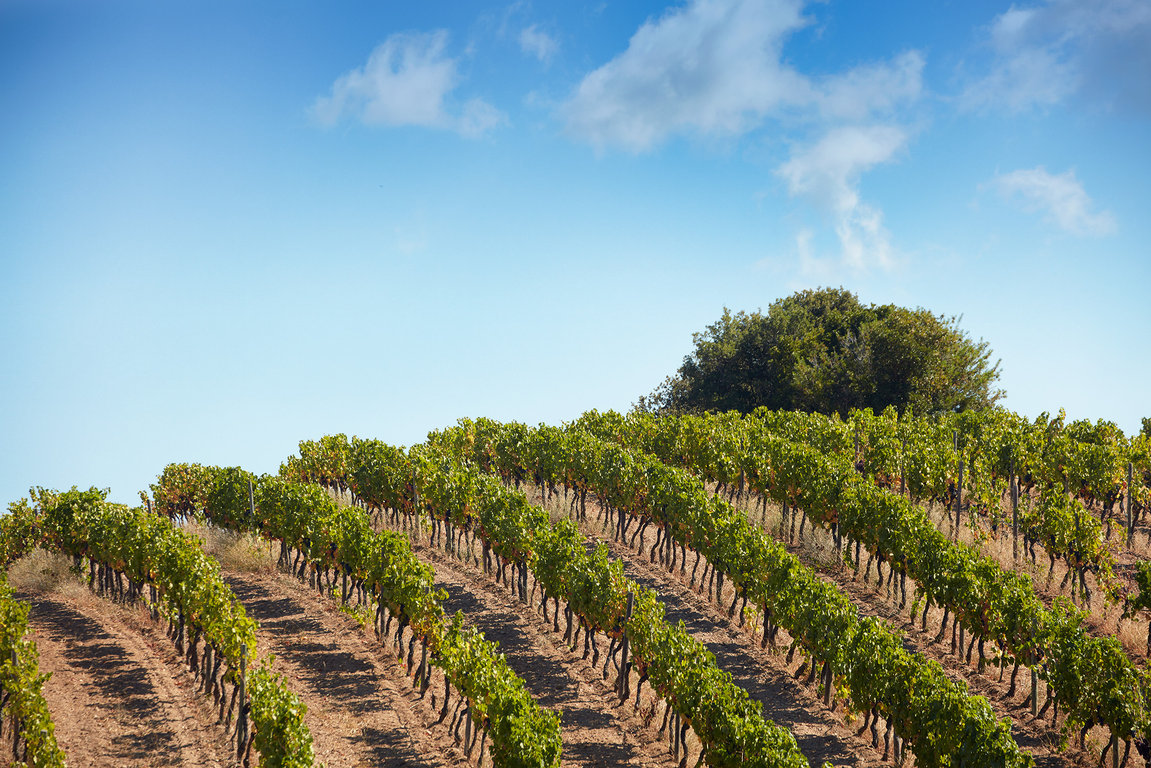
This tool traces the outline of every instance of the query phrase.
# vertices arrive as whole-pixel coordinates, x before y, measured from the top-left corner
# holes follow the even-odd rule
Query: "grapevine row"
[[[1101,430],[1095,443],[1072,438],[1083,433],[1081,421],[1064,428],[1061,417],[1050,422],[1043,416],[1034,424],[1001,409],[928,418],[896,414],[893,408],[879,416],[867,411],[852,412],[847,423],[827,418],[828,426],[842,430],[840,453],[849,453],[859,470],[883,485],[894,488],[896,477],[914,498],[937,498],[957,507],[956,528],[960,521],[959,512],[965,504],[974,520],[976,515],[987,518],[995,531],[1003,521],[1001,502],[1017,480],[1017,497],[1023,506],[1018,520],[1028,553],[1034,562],[1036,543],[1042,543],[1054,567],[1056,558],[1064,559],[1082,586],[1085,598],[1089,595],[1085,574],[1089,569],[1111,594],[1118,587],[1113,577],[1114,557],[1107,545],[1113,507],[1125,491],[1139,509],[1142,485],[1133,481],[1134,489],[1126,489],[1124,473],[1126,450],[1117,442],[1122,436]],[[808,423],[827,417],[764,412],[746,421],[789,439],[800,439],[806,430],[796,420]],[[1101,505],[1100,518],[1092,514],[1087,506],[1097,502]],[[857,436],[858,450],[852,449],[852,433]],[[826,451],[830,446],[812,443],[816,447]]]
[[[763,719],[759,706],[716,665],[713,655],[680,625],[674,626],[665,621],[665,608],[655,593],[625,578],[620,560],[611,561],[603,544],[589,553],[582,535],[569,519],[552,526],[546,511],[529,503],[524,495],[476,469],[462,464],[439,451],[422,446],[406,454],[376,441],[354,440],[349,444],[339,436],[316,443],[301,443],[301,457],[290,459],[281,472],[302,479],[329,478],[328,482],[350,488],[365,507],[405,514],[427,513],[434,521],[434,529],[454,547],[457,538],[480,538],[485,570],[495,566],[497,578],[511,578],[516,592],[523,601],[531,601],[528,590],[529,572],[540,590],[545,619],[548,599],[554,603],[553,624],[558,632],[561,600],[565,603],[565,640],[575,644],[582,629],[586,653],[592,651],[594,665],[599,659],[596,632],[610,638],[604,669],[614,663],[619,672],[616,685],[622,700],[629,698],[632,663],[639,676],[635,692],[637,707],[643,682],[649,682],[678,718],[678,744],[690,727],[703,745],[699,760],[714,766],[806,766],[792,733]],[[323,465],[323,470],[313,477],[308,471]],[[337,474],[341,465],[348,474]]]
[[[720,592],[724,573],[733,581],[739,597],[760,607],[768,624],[784,628],[814,661],[822,664],[826,699],[830,699],[832,679],[838,679],[851,707],[872,717],[881,714],[916,755],[918,765],[1029,765],[1030,757],[1020,752],[1010,734],[1010,720],[998,721],[984,698],[969,696],[965,684],[948,679],[940,665],[903,649],[900,639],[876,619],[862,619],[847,597],[833,584],[823,580],[724,501],[708,494],[702,483],[686,473],[597,438],[583,430],[543,427],[533,430],[518,424],[502,425],[483,419],[434,435],[432,439],[504,473],[597,494],[609,507],[640,517],[638,536],[649,523],[657,524],[657,534],[679,546],[685,559],[689,547],[717,570]],[[618,524],[621,537],[628,527],[621,514]]]
[[[1113,734],[1107,748],[1117,748],[1117,741],[1151,736],[1151,724],[1147,704],[1151,691],[1148,679],[1132,663],[1115,637],[1092,638],[1083,627],[1083,613],[1059,599],[1051,610],[1044,608],[1028,576],[1004,569],[970,547],[949,541],[916,505],[861,478],[849,459],[785,440],[757,429],[740,430],[740,420],[722,416],[664,418],[587,414],[579,423],[600,435],[648,451],[666,461],[686,466],[714,480],[742,477],[753,490],[787,507],[801,509],[813,520],[832,531],[837,542],[843,537],[856,541],[856,568],[861,543],[877,561],[913,578],[926,601],[922,622],[933,603],[944,607],[942,634],[950,612],[961,633],[965,628],[979,644],[982,666],[984,640],[992,641],[1014,658],[1013,681],[1021,663],[1032,669],[1032,709],[1037,707],[1036,676],[1047,680],[1049,690],[1043,713],[1053,704],[1067,713],[1068,725],[1104,724]]]
[[[39,674],[37,648],[33,641],[25,639],[29,607],[15,599],[5,573],[0,572],[0,724],[6,716],[10,723],[8,731],[13,743],[13,760],[20,759],[26,765],[38,768],[64,768],[66,757],[55,741],[54,724],[42,693],[42,686],[48,675]]]
[[[342,578],[341,596],[345,604],[355,593],[362,602],[370,596],[375,610],[373,625],[378,639],[388,639],[393,618],[398,621],[393,642],[402,649],[404,628],[410,628],[406,667],[411,675],[417,638],[420,642],[420,659],[414,678],[426,694],[434,666],[446,675],[441,721],[448,715],[450,685],[454,685],[468,703],[463,717],[467,717],[466,748],[469,755],[476,740],[470,736],[472,723],[483,736],[479,749],[480,761],[488,733],[492,740],[490,753],[494,766],[522,768],[558,767],[562,749],[558,715],[539,707],[498,650],[498,644],[484,639],[475,629],[464,629],[460,615],[448,621],[441,606],[446,594],[434,588],[433,569],[416,558],[406,537],[390,531],[375,532],[362,509],[340,506],[322,489],[273,477],[257,477],[238,468],[168,465],[152,488],[158,512],[184,516],[202,511],[213,524],[234,530],[257,533],[280,543],[280,565],[302,579],[309,572],[312,585],[322,589]]]
[[[1017,417],[1007,413],[966,414],[964,444],[974,446],[965,454],[953,448],[951,420],[900,416],[891,408],[878,418],[869,411],[852,411],[848,422],[818,414],[760,409],[744,418],[734,413],[709,416],[708,421],[719,429],[758,430],[792,442],[803,443],[823,452],[851,458],[857,469],[881,487],[894,491],[897,480],[901,496],[906,492],[912,500],[940,497],[950,510],[961,485],[970,510],[990,519],[993,534],[1002,523],[999,500],[1006,488],[1014,491],[1013,504],[1023,503],[1017,521],[1023,533],[1025,553],[1036,562],[1035,544],[1042,543],[1050,559],[1049,579],[1058,556],[1067,561],[1073,603],[1079,582],[1086,606],[1090,604],[1090,591],[1085,575],[1090,569],[1106,590],[1108,600],[1115,600],[1119,586],[1113,575],[1114,559],[1101,521],[1090,514],[1081,497],[1065,494],[1062,479],[1037,484],[1034,473],[1025,474],[1025,482],[1038,490],[1019,497],[1020,484],[1011,489],[1017,445],[1027,442],[1022,436],[1029,426]],[[1140,467],[1124,491],[1126,504],[1142,510],[1147,478],[1151,478],[1151,450],[1144,449],[1148,455],[1132,464]],[[734,461],[719,461],[715,454],[706,460],[708,478],[734,489],[741,473]],[[1142,610],[1151,610],[1151,594],[1146,588],[1127,597],[1124,617],[1132,617]],[[1151,436],[1140,436],[1131,441],[1130,458],[1140,445],[1151,447]],[[1059,441],[1065,455],[1070,439],[1063,435]],[[1110,462],[1113,476],[1118,470],[1117,459]],[[1113,458],[1123,455],[1112,451],[1106,454]]]
[[[165,613],[174,643],[219,707],[218,718],[229,725],[236,713],[237,756],[246,762],[253,745],[260,755],[260,764],[269,768],[309,768],[313,763],[312,737],[304,722],[305,707],[264,662],[248,671],[248,656],[256,657],[255,622],[245,615],[243,608],[220,576],[218,564],[203,552],[196,538],[176,528],[171,522],[140,509],[104,502],[105,492],[93,488],[85,492],[74,488],[66,493],[34,489],[31,504],[25,499],[10,506],[12,517],[24,522],[25,542],[71,555],[78,569],[87,558],[90,587],[133,601],[141,598],[147,585],[154,618]],[[231,697],[227,696],[227,683],[232,685]]]
[[[65,756],[55,740],[55,727],[42,692],[42,686],[48,675],[39,673],[37,648],[34,641],[25,638],[29,607],[15,599],[13,592],[7,581],[7,566],[31,549],[34,541],[34,525],[29,516],[15,509],[0,520],[0,725],[8,717],[13,759],[21,758],[23,763],[34,768],[64,768]]]
[[[1134,523],[1151,505],[1151,434],[1127,439],[1112,422],[1066,421],[1062,411],[1055,419],[1043,414],[1033,422],[1001,409],[922,417],[889,409],[878,416],[869,410],[851,412],[846,422],[818,415],[760,411],[754,415],[771,428],[790,422],[809,434],[815,422],[824,422],[815,433],[839,432],[835,451],[850,452],[862,472],[891,486],[900,479],[914,497],[953,500],[959,485],[971,510],[991,519],[993,525],[1000,523],[1000,506],[1013,478],[1018,478],[1026,503],[1035,492],[1041,504],[1030,511],[1024,532],[1044,542],[1052,554],[1096,565],[1105,580],[1109,575],[1110,554],[1102,543],[1110,535],[1115,508],[1122,500],[1128,508],[1127,520],[1121,521],[1131,541]],[[1056,515],[1071,520],[1047,519],[1053,504]],[[832,449],[823,439],[813,444],[823,450]],[[1098,520],[1088,509],[1099,506]]]

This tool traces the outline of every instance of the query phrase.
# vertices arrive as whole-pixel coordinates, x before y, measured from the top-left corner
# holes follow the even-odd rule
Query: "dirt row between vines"
[[[722,668],[731,672],[735,680],[755,697],[768,670],[791,680],[801,669],[800,654],[788,665],[785,650],[792,639],[781,629],[775,650],[760,648],[760,636],[747,625],[738,627],[738,616],[728,619],[727,610],[735,596],[729,581],[725,581],[723,596],[719,604],[688,583],[691,570],[690,563],[685,576],[649,561],[648,553],[633,549],[602,531],[596,516],[602,510],[590,493],[587,500],[588,521],[580,526],[588,537],[607,543],[613,555],[624,561],[626,574],[658,591],[669,607],[669,618],[683,618],[694,635],[699,630],[724,632],[729,639],[712,647]],[[1045,718],[1035,720],[1021,704],[1030,684],[1025,670],[1020,672],[1016,698],[1009,701],[1005,697],[1009,681],[997,682],[998,667],[978,675],[974,663],[968,667],[949,652],[950,643],[932,644],[942,613],[938,608],[929,613],[927,633],[910,627],[906,614],[883,598],[884,593],[869,585],[851,581],[851,572],[841,569],[829,574],[802,547],[792,546],[790,550],[847,594],[863,616],[879,616],[903,636],[906,649],[939,661],[950,678],[965,681],[973,694],[985,696],[999,717],[1012,717],[1014,739],[1034,757],[1038,768],[1063,768],[1098,764],[1098,750],[1092,755],[1076,748],[1060,752],[1058,730],[1050,726],[1050,710]],[[858,754],[878,763],[882,757],[882,725],[878,750],[872,749],[869,736],[865,741],[854,736],[861,719],[857,717],[845,725],[842,702],[833,714],[822,702],[815,687],[800,686],[811,713],[831,722],[833,729],[846,730],[856,742]],[[560,495],[547,505],[553,514],[566,514],[567,504]],[[1133,749],[1128,767],[1141,766],[1142,761]],[[654,540],[654,529],[650,527],[645,538],[649,549]],[[528,490],[533,502],[540,503],[538,488]],[[1089,738],[1101,739],[1105,729],[1098,728]],[[807,755],[801,728],[796,734]],[[845,763],[833,757],[819,757],[840,765]],[[748,669],[759,658],[762,669]],[[678,615],[670,613],[674,605]],[[788,724],[776,716],[779,724]]]
[[[659,722],[646,722],[630,702],[621,704],[610,683],[579,651],[572,651],[552,625],[476,565],[462,562],[436,548],[417,543],[413,547],[418,557],[435,569],[437,587],[445,589],[449,596],[444,605],[449,614],[462,610],[467,623],[480,629],[487,639],[497,641],[511,669],[523,679],[539,705],[562,712],[563,766],[675,766],[665,739],[657,736]]]
[[[132,766],[196,768],[225,768],[235,765],[224,729],[217,723],[209,700],[196,692],[196,682],[166,636],[161,625],[153,622],[144,606],[123,606],[90,593],[78,579],[69,576],[51,584],[21,577],[18,566],[13,581],[19,599],[30,604],[29,637],[38,645],[40,670],[51,674],[42,689],[54,722],[56,736],[70,766],[101,768]],[[33,553],[38,562],[45,560],[44,553]]]
[[[67,573],[64,559],[34,553],[58,572],[55,583],[45,586],[33,567],[17,564],[13,569],[18,598],[30,604],[30,638],[38,644],[41,671],[51,673],[43,691],[69,766],[122,767],[232,768],[240,763],[232,757],[227,734],[217,722],[210,700],[196,691],[196,682],[164,633],[163,625],[152,621],[144,605],[123,606],[92,594],[80,580]],[[270,560],[257,571],[240,571],[224,567],[223,575],[249,614],[261,624],[257,638],[261,655],[276,654],[273,670],[285,676],[288,687],[308,706],[306,721],[314,739],[316,763],[332,768],[365,768],[369,766],[474,766],[457,746],[447,724],[440,724],[431,694],[421,701],[394,652],[337,607],[339,603],[270,568]]]
[[[447,723],[438,723],[442,681],[431,685],[423,699],[410,683],[405,663],[340,608],[340,602],[280,572],[225,572],[225,577],[249,613],[260,623],[260,648],[277,654],[276,668],[288,677],[289,686],[309,706],[307,721],[315,739],[317,760],[332,768],[367,765],[475,765],[475,753],[469,761],[455,743]],[[549,631],[550,627],[488,577],[461,565],[436,549],[417,545],[416,554],[435,569],[436,586],[449,594],[444,606],[449,615],[462,610],[466,624],[480,629],[489,640],[497,641],[509,664],[542,707],[562,710],[563,766],[674,766],[667,745],[628,706],[620,704],[601,675]]]
[[[422,700],[406,675],[405,663],[398,660],[394,647],[381,644],[370,630],[363,630],[354,618],[340,611],[337,599],[324,596],[286,574],[271,571],[247,572],[226,569],[223,576],[251,617],[260,623],[257,639],[262,653],[275,653],[274,669],[284,675],[288,686],[307,706],[306,722],[313,736],[317,766],[321,762],[329,768],[359,768],[369,766],[460,766],[468,764],[444,724],[437,724],[438,715],[429,696]]]

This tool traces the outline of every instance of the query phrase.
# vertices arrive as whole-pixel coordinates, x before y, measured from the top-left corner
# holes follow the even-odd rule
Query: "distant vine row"
[[[1035,544],[1042,544],[1054,568],[1057,557],[1067,562],[1073,601],[1078,587],[1088,601],[1090,593],[1085,574],[1093,571],[1098,582],[1113,596],[1118,586],[1114,576],[1114,556],[1108,543],[1113,520],[1112,510],[1121,497],[1132,507],[1131,526],[1147,501],[1143,472],[1132,472],[1130,488],[1123,472],[1131,455],[1117,430],[1106,430],[1106,421],[1086,430],[1082,421],[1063,426],[1062,417],[1049,421],[1043,416],[1033,424],[1009,412],[996,410],[921,418],[890,408],[877,416],[869,410],[851,412],[847,420],[816,414],[761,409],[743,418],[733,413],[718,418],[738,421],[740,430],[757,430],[851,459],[858,470],[883,488],[907,494],[912,500],[935,499],[956,510],[951,527],[957,530],[965,508],[971,525],[986,519],[993,535],[1017,522],[1027,555],[1036,560]],[[1016,520],[1007,519],[1001,509],[1015,482]],[[1102,505],[1099,518],[1088,509],[1094,502]],[[1088,443],[1071,435],[1097,440]]]

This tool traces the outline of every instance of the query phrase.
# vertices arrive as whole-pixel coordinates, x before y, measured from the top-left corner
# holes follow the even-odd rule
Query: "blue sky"
[[[729,309],[753,311],[804,287],[844,286],[868,303],[896,303],[956,316],[1001,359],[1006,405],[1030,416],[1064,407],[1072,418],[1110,418],[1130,433],[1151,410],[1148,331],[1151,327],[1151,1],[882,3],[716,0],[675,3],[169,3],[0,0],[0,498],[16,499],[32,485],[111,487],[114,500],[131,501],[171,461],[235,464],[271,473],[299,440],[339,431],[409,444],[465,415],[557,423],[590,408],[626,408],[677,368],[697,332]]]

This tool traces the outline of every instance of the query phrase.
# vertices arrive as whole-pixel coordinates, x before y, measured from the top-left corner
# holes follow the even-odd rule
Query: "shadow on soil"
[[[112,718],[134,727],[134,731],[115,737],[111,743],[114,753],[110,756],[127,762],[149,760],[152,765],[178,765],[179,746],[174,731],[165,728],[158,693],[148,678],[147,669],[139,665],[116,638],[102,629],[99,623],[47,595],[36,595],[31,607],[31,619],[38,630],[63,646],[63,655],[69,665],[87,673],[96,689],[95,697],[109,703],[101,704],[102,716]]]
[[[574,740],[569,735],[599,729],[615,734],[616,718],[600,709],[600,703],[585,701],[588,696],[599,696],[598,689],[585,684],[583,698],[579,693],[579,685],[562,666],[550,659],[541,657],[516,624],[516,617],[508,611],[487,606],[462,585],[437,583],[435,587],[445,589],[449,595],[443,606],[449,615],[462,610],[469,623],[482,631],[487,639],[497,641],[510,666],[525,682],[532,695],[543,707],[562,710],[565,755],[590,765],[629,765],[637,756],[631,745],[612,744]],[[606,650],[600,637],[601,657]]]
[[[279,642],[275,651],[278,658],[297,668],[299,681],[337,708],[359,715],[384,710],[389,693],[384,690],[372,664],[344,650],[331,640],[332,631],[316,620],[306,616],[303,609],[293,598],[276,595],[261,585],[226,575],[226,580],[251,616],[259,622],[263,630],[274,634]],[[361,744],[371,757],[371,765],[392,766],[426,765],[417,748],[417,744],[404,729],[363,727],[357,736],[347,739],[351,744]]]
[[[796,695],[796,687],[801,684],[782,671],[765,666],[749,655],[741,643],[712,641],[704,644],[714,654],[719,668],[731,674],[733,682],[748,692],[750,696],[761,704],[764,717],[792,731],[801,750],[811,765],[820,765],[826,760],[837,766],[851,766],[860,764],[861,760],[853,751],[853,747],[827,731],[825,720],[812,714],[806,702]],[[643,586],[654,589],[667,607],[666,619],[673,624],[683,621],[689,633],[695,636],[715,633],[721,636],[730,636],[727,626],[702,614],[659,580],[638,571],[628,559],[623,558],[625,575]]]

